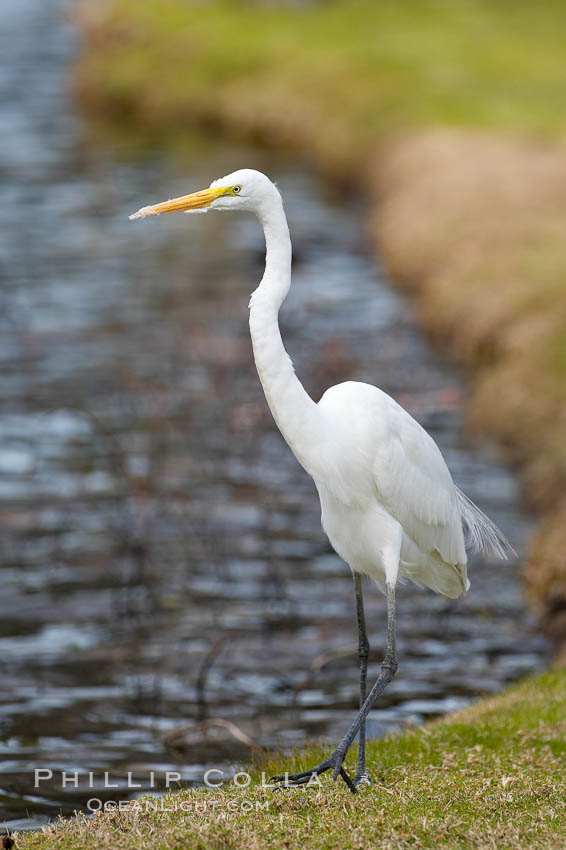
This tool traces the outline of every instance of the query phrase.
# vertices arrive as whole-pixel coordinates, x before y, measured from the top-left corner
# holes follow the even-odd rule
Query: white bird
[[[318,775],[332,768],[335,780],[340,774],[352,792],[370,782],[365,763],[365,722],[374,702],[394,676],[398,666],[395,648],[395,590],[398,579],[408,579],[453,599],[468,590],[466,545],[504,558],[510,546],[496,526],[456,487],[439,449],[427,432],[393,399],[377,387],[351,380],[328,389],[317,404],[305,391],[284,348],[277,317],[291,284],[291,243],[281,195],[275,185],[261,172],[244,168],[212,182],[208,189],[141,209],[130,216],[131,220],[179,211],[246,210],[255,214],[263,227],[266,244],[265,273],[251,297],[249,323],[256,367],[268,404],[281,433],[301,465],[313,477],[320,498],[322,526],[336,552],[351,568],[354,578],[359,636],[360,710],[340,744],[328,758],[306,771],[274,777],[272,781],[294,786],[318,780]],[[362,574],[370,577],[385,591],[387,599],[387,647],[378,678],[367,695],[366,685],[369,645],[366,634],[361,579]],[[358,770],[353,783],[342,766],[347,750],[359,734]]]

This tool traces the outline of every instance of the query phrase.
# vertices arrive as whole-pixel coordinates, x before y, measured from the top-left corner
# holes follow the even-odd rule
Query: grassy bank
[[[470,0],[454,3],[411,0],[404,2],[331,2],[304,7],[275,7],[233,2],[195,4],[174,0],[86,2],[81,13],[86,45],[77,68],[77,95],[93,114],[134,127],[147,139],[171,142],[194,124],[275,145],[294,146],[311,152],[326,172],[367,191],[374,206],[373,233],[394,279],[412,289],[427,328],[472,374],[470,421],[476,429],[496,436],[522,470],[526,500],[544,516],[526,571],[528,589],[551,633],[566,636],[566,449],[563,437],[566,408],[566,96],[563,53],[566,7],[558,2],[505,4]]]
[[[360,172],[358,157],[373,150],[374,142],[385,133],[442,125],[536,132],[551,137],[566,134],[566,98],[563,63],[563,33],[566,26],[566,8],[557,0],[534,4],[522,1],[512,4],[473,0],[407,0],[402,4],[392,1],[352,0],[307,4],[302,8],[285,3],[221,2],[193,3],[182,0],[147,0],[143,5],[132,0],[87,0],[83,13],[89,48],[80,60],[80,95],[117,113],[135,114],[143,123],[169,135],[173,125],[197,119],[283,145],[296,144],[319,153],[326,167],[346,173]]]
[[[484,700],[447,719],[387,740],[369,742],[369,767],[375,784],[354,798],[342,783],[334,785],[327,775],[320,778],[321,786],[299,791],[276,791],[261,787],[261,769],[267,775],[287,769],[301,769],[319,758],[314,749],[286,762],[279,759],[253,769],[250,787],[238,788],[231,784],[218,791],[184,791],[167,796],[155,812],[156,802],[139,801],[124,810],[103,814],[21,837],[17,846],[25,850],[101,848],[135,848],[248,849],[319,847],[328,850],[360,850],[367,847],[392,848],[514,848],[565,848],[566,840],[566,672],[556,672],[528,680],[499,696]]]

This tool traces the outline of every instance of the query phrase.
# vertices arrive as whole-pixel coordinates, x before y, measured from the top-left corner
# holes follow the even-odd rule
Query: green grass
[[[262,850],[306,847],[345,850],[368,848],[490,848],[494,849],[566,848],[566,672],[554,672],[524,681],[498,697],[486,699],[447,719],[390,739],[369,742],[369,764],[374,784],[354,798],[341,783],[334,784],[327,775],[320,778],[320,786],[301,790],[276,791],[261,787],[261,770],[268,776],[283,769],[301,769],[318,760],[322,751],[314,748],[286,761],[278,758],[252,770],[251,786],[242,789],[229,784],[219,791],[186,791],[168,795],[160,805],[167,811],[153,810],[157,803],[140,801],[124,810],[84,819],[22,837],[17,845],[26,850],[97,848],[168,848]]]
[[[453,125],[564,136],[566,129],[566,91],[564,67],[566,4],[553,0],[540,3],[467,0],[357,0],[294,6],[231,2],[190,3],[179,0],[115,0],[84,14],[90,35],[105,49],[91,52],[81,64],[81,91],[87,99],[103,98],[108,106],[136,112],[139,120],[169,136],[173,122],[184,128],[197,115],[215,125],[229,125],[286,144],[308,145],[339,169],[354,162],[378,136],[410,128]]]

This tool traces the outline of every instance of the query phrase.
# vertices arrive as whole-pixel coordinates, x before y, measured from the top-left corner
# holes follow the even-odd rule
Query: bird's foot
[[[312,768],[302,772],[291,774],[286,773],[271,777],[268,781],[277,787],[292,788],[299,787],[303,785],[318,784],[318,776],[331,769],[333,770],[333,777],[335,781],[340,775],[353,795],[358,793],[355,785],[346,772],[342,765],[347,751],[342,751],[340,746],[332,755]]]
[[[353,782],[356,788],[367,786],[371,786],[371,780],[365,768],[363,771],[358,770]]]

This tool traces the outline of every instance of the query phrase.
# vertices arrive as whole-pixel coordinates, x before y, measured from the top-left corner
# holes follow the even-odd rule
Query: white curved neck
[[[264,230],[266,242],[266,266],[262,281],[251,297],[249,323],[255,361],[259,377],[271,412],[284,438],[303,467],[311,472],[313,446],[316,442],[318,407],[305,390],[295,374],[292,363],[283,345],[278,322],[279,309],[289,290],[291,279],[291,245],[288,227],[282,203],[278,201],[257,213]]]

